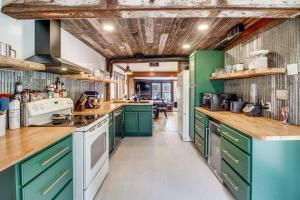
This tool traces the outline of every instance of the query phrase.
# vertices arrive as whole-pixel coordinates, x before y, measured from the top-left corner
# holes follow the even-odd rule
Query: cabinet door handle
[[[64,148],[58,152],[57,153],[46,160],[42,162],[42,166],[45,166],[46,165],[54,159],[56,158],[63,153],[69,149],[69,146],[68,146]]]
[[[239,163],[239,159],[237,159],[226,150],[224,149],[221,150],[232,160],[237,164]]]
[[[239,189],[239,187],[234,184],[232,180],[230,180],[230,179],[227,174],[228,173],[224,173],[223,171],[223,174],[226,179],[237,192]]]
[[[46,188],[43,190],[42,195],[45,195],[52,190],[52,188],[56,186],[69,172],[69,170],[65,170],[59,177]]]
[[[239,139],[232,136],[226,132],[223,131],[222,133],[228,137],[236,142],[239,142]]]

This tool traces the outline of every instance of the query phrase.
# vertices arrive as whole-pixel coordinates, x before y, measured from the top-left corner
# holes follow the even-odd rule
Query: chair
[[[165,117],[167,118],[167,103],[165,103],[164,99],[162,102],[157,104],[157,111],[158,109],[157,114],[158,112],[156,120],[158,118],[159,112],[164,112]]]

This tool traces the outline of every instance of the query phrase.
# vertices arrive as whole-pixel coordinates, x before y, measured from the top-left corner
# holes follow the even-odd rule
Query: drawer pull
[[[228,173],[224,173],[223,171],[223,174],[226,179],[237,192],[239,189],[239,187],[234,184],[233,181],[231,181],[227,174]]]
[[[223,152],[231,159],[237,164],[239,163],[239,160],[237,159],[226,150],[222,149]]]
[[[48,159],[42,162],[42,166],[45,166],[46,165],[54,159],[56,158],[69,149],[69,146],[68,146],[64,148],[60,151]]]
[[[222,133],[227,136],[231,139],[235,141],[235,142],[239,142],[239,139],[237,138],[235,138],[226,132],[223,131]]]
[[[69,170],[64,171],[53,183],[52,183],[46,188],[43,190],[42,195],[46,195],[50,190],[51,192],[51,189],[57,185],[69,172]]]

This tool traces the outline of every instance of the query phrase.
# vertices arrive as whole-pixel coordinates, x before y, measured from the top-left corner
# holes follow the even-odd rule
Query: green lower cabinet
[[[47,170],[40,175],[22,189],[22,194],[23,200],[37,200],[41,199],[46,200],[50,200],[54,198],[61,190],[72,178],[73,174],[72,169],[72,154],[70,153],[67,155],[52,166]]]
[[[51,199],[60,200],[73,200],[73,186],[72,182],[73,176],[72,141],[72,136],[69,136],[52,145],[50,145],[46,148],[13,166],[1,172],[0,173],[0,199],[19,200],[53,200]]]
[[[152,115],[153,117],[152,106],[125,106],[124,119],[124,136],[132,136],[136,137],[141,136],[152,136],[153,122]]]
[[[250,200],[251,190],[250,185],[249,185],[236,173],[235,172],[224,160],[222,160],[221,165],[221,176],[224,183],[229,189],[236,198],[236,199],[241,200]]]
[[[139,112],[139,121],[138,119],[139,125],[139,134],[142,136],[151,136],[152,134],[153,121],[152,120],[152,112]]]
[[[54,199],[55,200],[73,200],[73,181],[70,181],[63,189]]]
[[[207,138],[208,121],[208,117],[204,114],[196,110],[195,109],[194,124],[194,137],[195,145],[196,147],[205,158],[208,156],[208,142]]]
[[[139,120],[138,122],[139,118],[139,113],[137,112],[125,112],[125,136],[134,136],[138,135],[139,129]]]

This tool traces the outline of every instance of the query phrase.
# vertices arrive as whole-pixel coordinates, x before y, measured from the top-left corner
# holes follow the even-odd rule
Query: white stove
[[[108,172],[109,164],[109,145],[108,147],[109,139],[109,122],[108,115],[92,115],[90,116],[72,115],[73,105],[73,101],[68,98],[57,98],[55,99],[48,99],[34,102],[30,102],[26,104],[25,122],[27,126],[51,127],[60,126],[76,126],[76,130],[73,136],[73,182],[74,200],[92,200],[103,182]],[[53,115],[66,116],[65,120],[60,120],[58,124],[57,121],[53,121]]]

